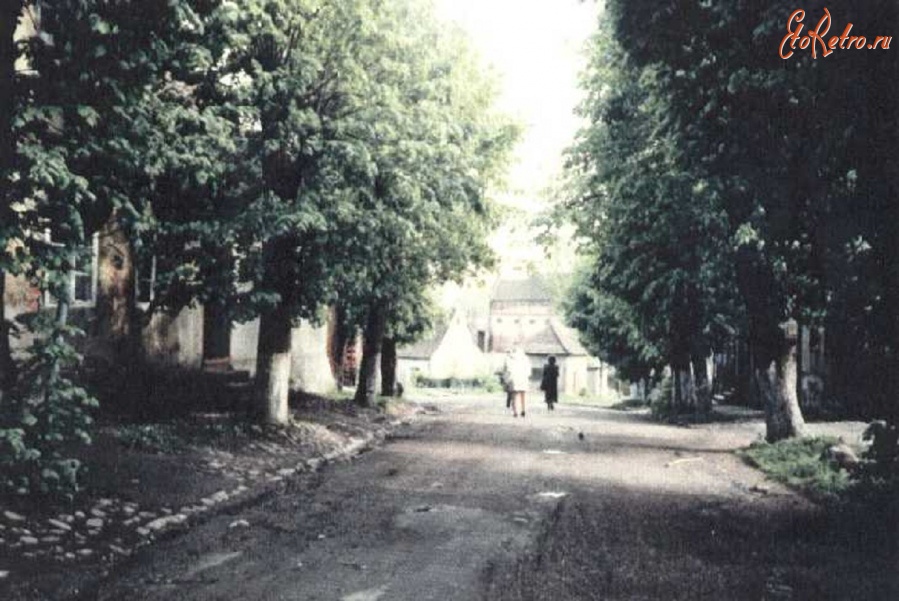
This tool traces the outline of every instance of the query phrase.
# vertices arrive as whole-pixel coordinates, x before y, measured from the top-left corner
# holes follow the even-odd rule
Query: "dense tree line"
[[[837,49],[825,56],[797,38],[793,57],[781,58],[781,43],[800,23],[787,24],[794,9],[777,2],[610,1],[592,47],[592,62],[583,83],[589,96],[582,109],[588,123],[569,154],[573,193],[567,207],[591,249],[591,266],[572,296],[569,313],[598,351],[636,376],[657,373],[667,364],[675,377],[675,400],[682,403],[707,383],[688,384],[711,351],[736,338],[748,344],[752,375],[749,391],[766,409],[769,440],[798,434],[804,425],[797,396],[796,339],[798,325],[825,327],[829,363],[827,393],[857,414],[897,421],[896,370],[899,335],[899,223],[897,138],[899,111],[895,49]],[[832,21],[826,42],[852,22],[854,36],[892,35],[899,24],[895,2],[871,0],[853,3],[806,3],[802,35],[817,27],[827,5]]]
[[[458,33],[440,26],[428,2],[360,0],[330,3],[313,0],[163,0],[119,1],[67,0],[51,3],[4,2],[0,22],[0,72],[3,94],[0,176],[0,272],[26,277],[56,302],[52,320],[41,310],[28,326],[40,334],[26,366],[14,361],[9,351],[9,323],[0,334],[4,459],[26,466],[25,478],[73,480],[78,465],[60,456],[59,447],[71,437],[89,438],[89,395],[68,378],[80,360],[69,340],[78,333],[67,320],[72,272],[87,241],[103,227],[122,231],[134,263],[154,260],[154,288],[149,309],[141,312],[131,301],[122,330],[121,361],[139,363],[139,332],[155,310],[175,311],[197,301],[238,321],[259,317],[256,411],[265,422],[286,421],[292,326],[300,319],[318,320],[325,306],[338,306],[344,327],[365,329],[359,402],[374,402],[374,376],[383,342],[418,335],[427,316],[423,292],[435,282],[457,277],[492,260],[484,238],[495,216],[485,191],[500,172],[517,130],[492,109],[493,87]],[[35,34],[14,40],[15,27],[29,19]],[[27,470],[48,469],[38,478]]]

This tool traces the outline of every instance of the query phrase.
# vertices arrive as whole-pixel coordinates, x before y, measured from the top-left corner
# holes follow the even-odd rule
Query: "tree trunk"
[[[283,305],[279,304],[275,309],[265,312],[260,316],[259,335],[257,350],[256,379],[256,411],[260,420],[265,423],[284,424],[289,422],[288,401],[291,360],[292,319],[290,313]]]
[[[689,363],[678,369],[680,376],[679,380],[681,388],[681,392],[680,396],[682,405],[681,411],[687,413],[693,412],[696,407],[696,392]]]
[[[338,304],[331,308],[330,323],[331,335],[329,341],[329,348],[332,371],[339,388],[343,386],[346,380],[346,364],[347,348],[353,341],[355,337],[354,327],[347,324],[347,311],[342,305]]]
[[[381,392],[382,396],[393,397],[397,395],[397,346],[394,338],[385,338],[383,342],[381,358],[380,364],[381,368]]]
[[[4,401],[7,395],[14,385],[17,375],[16,366],[11,354],[10,329],[5,316],[5,281],[6,275],[4,271],[0,270],[0,404]]]
[[[363,353],[355,397],[355,401],[362,406],[373,406],[376,401],[378,368],[386,326],[388,312],[386,303],[382,301],[373,301],[369,308],[363,340]]]
[[[224,303],[210,302],[203,306],[203,356],[204,364],[227,368],[229,364],[231,349],[230,343],[231,333],[231,322],[228,310]]]
[[[702,415],[707,415],[711,412],[712,404],[711,388],[707,372],[706,358],[695,354],[692,358],[693,376],[695,387],[696,408],[698,413]]]
[[[766,362],[756,362],[754,379],[765,408],[766,418],[766,439],[769,443],[792,437],[802,436],[804,432],[804,423],[798,399],[797,338],[790,332],[791,326],[787,325],[788,332],[781,350],[777,357]]]

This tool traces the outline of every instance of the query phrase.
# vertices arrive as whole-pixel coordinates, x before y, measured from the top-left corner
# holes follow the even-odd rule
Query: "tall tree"
[[[593,60],[584,81],[591,93],[581,110],[589,122],[570,151],[568,165],[572,177],[571,198],[561,210],[575,222],[590,251],[594,275],[579,285],[571,302],[569,316],[581,327],[592,345],[606,348],[605,354],[620,366],[648,368],[646,362],[656,351],[671,368],[675,381],[673,401],[678,411],[710,409],[710,396],[704,366],[721,322],[732,318],[727,281],[727,225],[716,197],[709,193],[707,184],[693,175],[678,150],[678,137],[664,128],[669,109],[656,69],[638,67],[608,36],[607,28],[594,37]]]
[[[669,106],[667,117],[658,121],[658,133],[672,140],[690,177],[720,199],[734,248],[733,265],[746,314],[746,330],[752,354],[755,389],[765,400],[769,439],[774,440],[802,432],[795,376],[795,324],[844,323],[848,316],[833,312],[852,296],[841,283],[853,277],[873,293],[869,304],[862,339],[877,343],[881,357],[895,357],[895,345],[875,333],[896,331],[896,310],[885,301],[895,288],[896,260],[887,232],[893,232],[895,207],[884,200],[895,190],[896,161],[884,149],[895,141],[895,129],[881,126],[897,122],[895,104],[888,99],[895,90],[895,65],[884,51],[838,51],[827,57],[802,52],[784,61],[777,53],[792,13],[777,2],[716,4],[704,2],[609,2],[607,14],[615,38],[639,73],[653,72],[658,94]],[[840,17],[871,33],[897,23],[895,3],[872,0],[844,8]],[[806,6],[808,29],[825,13],[822,1]],[[881,391],[882,398],[888,398],[894,382]]]
[[[344,294],[363,309],[363,354],[356,400],[362,404],[372,404],[377,392],[375,383],[383,339],[389,331],[398,332],[403,323],[391,320],[401,306],[421,297],[426,289],[438,282],[461,277],[471,268],[487,264],[492,259],[485,240],[494,216],[486,195],[488,186],[498,177],[516,131],[510,122],[492,111],[493,89],[458,32],[443,33],[429,8],[415,2],[397,3],[383,15],[392,25],[381,25],[381,31],[394,30],[393,37],[375,70],[380,86],[378,93],[383,102],[376,103],[371,119],[378,125],[368,143],[376,173],[370,188],[362,192],[359,207],[365,213],[347,231],[345,248],[364,260],[348,261],[356,266],[343,281]]]

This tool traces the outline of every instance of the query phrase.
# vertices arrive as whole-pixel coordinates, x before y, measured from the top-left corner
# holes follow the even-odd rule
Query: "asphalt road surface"
[[[763,431],[758,421],[683,428],[654,424],[644,416],[586,407],[561,406],[552,414],[533,406],[525,419],[511,417],[498,399],[445,399],[432,412],[398,431],[389,443],[350,462],[296,477],[280,492],[148,548],[87,595],[98,599],[421,601],[431,600],[620,599],[899,599],[893,526],[829,513],[771,482],[733,456],[732,449],[748,444]]]

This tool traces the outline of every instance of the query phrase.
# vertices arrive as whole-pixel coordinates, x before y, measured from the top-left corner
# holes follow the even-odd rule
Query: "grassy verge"
[[[850,485],[850,477],[847,472],[825,457],[826,449],[840,442],[834,437],[816,437],[814,438],[790,439],[771,444],[764,442],[753,443],[749,448],[739,451],[739,455],[745,460],[761,470],[774,480],[784,483],[805,493],[817,500],[835,500],[841,498],[848,492]]]

